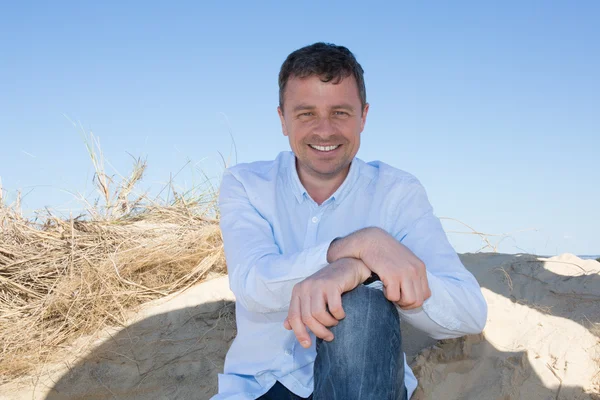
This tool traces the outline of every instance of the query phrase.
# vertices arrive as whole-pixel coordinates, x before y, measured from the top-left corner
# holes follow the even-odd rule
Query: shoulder
[[[378,199],[381,205],[382,209],[396,210],[401,209],[405,211],[411,210],[416,214],[422,214],[432,208],[428,198],[426,190],[418,178],[414,175],[406,171],[399,169],[380,161],[372,161],[363,164],[362,173],[362,177],[368,177],[367,190],[371,194],[374,199]]]
[[[286,169],[292,155],[292,152],[281,152],[274,160],[262,161],[258,161],[247,163],[241,163],[228,168],[225,172],[225,178],[228,176],[232,176],[242,184],[254,184],[260,182],[274,182],[277,178],[278,175]]]
[[[247,163],[241,163],[226,169],[223,176],[219,190],[219,198],[221,202],[227,199],[238,198],[247,198],[254,202],[270,198],[272,194],[276,192],[279,180],[287,174],[288,167],[292,161],[293,153],[289,152],[281,152],[274,160],[266,161],[258,161]]]
[[[361,175],[371,180],[372,184],[379,188],[384,188],[387,190],[424,190],[420,181],[412,174],[406,171],[399,169],[381,161],[375,160],[377,161],[362,162]]]
[[[390,217],[383,224],[390,223],[389,231],[397,233],[401,232],[424,216],[433,213],[433,208],[429,201],[425,188],[416,176],[406,171],[394,167],[380,161],[365,162],[364,172],[372,178],[369,185],[375,204],[379,205],[379,209],[382,214]]]

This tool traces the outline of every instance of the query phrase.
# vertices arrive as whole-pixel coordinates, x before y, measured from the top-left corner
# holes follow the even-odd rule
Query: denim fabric
[[[361,285],[342,296],[342,304],[346,317],[336,326],[330,328],[336,338],[330,343],[317,338],[317,355],[314,366],[314,391],[311,400],[406,400],[407,396],[404,380],[404,362],[399,317],[394,305],[386,299],[381,291]],[[294,400],[301,399],[278,382],[269,392],[260,398],[264,400]]]

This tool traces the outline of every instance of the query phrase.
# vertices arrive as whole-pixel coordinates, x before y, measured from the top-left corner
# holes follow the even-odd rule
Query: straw
[[[81,336],[96,332],[106,326],[124,325],[131,311],[144,302],[184,289],[214,274],[226,274],[226,269],[215,201],[216,195],[210,191],[198,195],[171,193],[168,201],[160,201],[136,193],[135,186],[142,178],[146,166],[145,161],[135,160],[132,173],[119,181],[104,172],[102,159],[92,146],[87,146],[97,173],[94,179],[102,197],[93,203],[87,202],[88,210],[81,216],[61,218],[48,211],[38,214],[34,220],[22,216],[18,202],[8,205],[0,196],[0,383],[35,370],[36,366],[51,360],[59,348],[66,346]]]

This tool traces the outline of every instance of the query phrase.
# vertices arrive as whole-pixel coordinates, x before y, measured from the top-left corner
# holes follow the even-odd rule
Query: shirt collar
[[[355,157],[351,163],[348,175],[340,186],[331,196],[327,201],[333,199],[338,204],[342,202],[349,194],[354,186],[360,175],[360,169],[362,164],[363,164],[361,160]],[[287,163],[288,175],[288,182],[290,183],[292,191],[298,202],[302,203],[309,195],[299,179],[296,167],[296,158],[293,152],[290,152],[290,156]]]

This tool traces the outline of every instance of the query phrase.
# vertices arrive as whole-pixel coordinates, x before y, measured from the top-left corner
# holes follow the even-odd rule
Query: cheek
[[[335,131],[342,133],[346,137],[350,138],[355,137],[361,132],[360,125],[355,122],[357,121],[351,120],[345,120],[336,122],[333,126]]]
[[[297,141],[301,141],[309,135],[312,130],[311,125],[310,123],[302,122],[298,122],[294,124],[293,124],[290,132],[290,136],[294,138],[293,140],[297,142]]]

